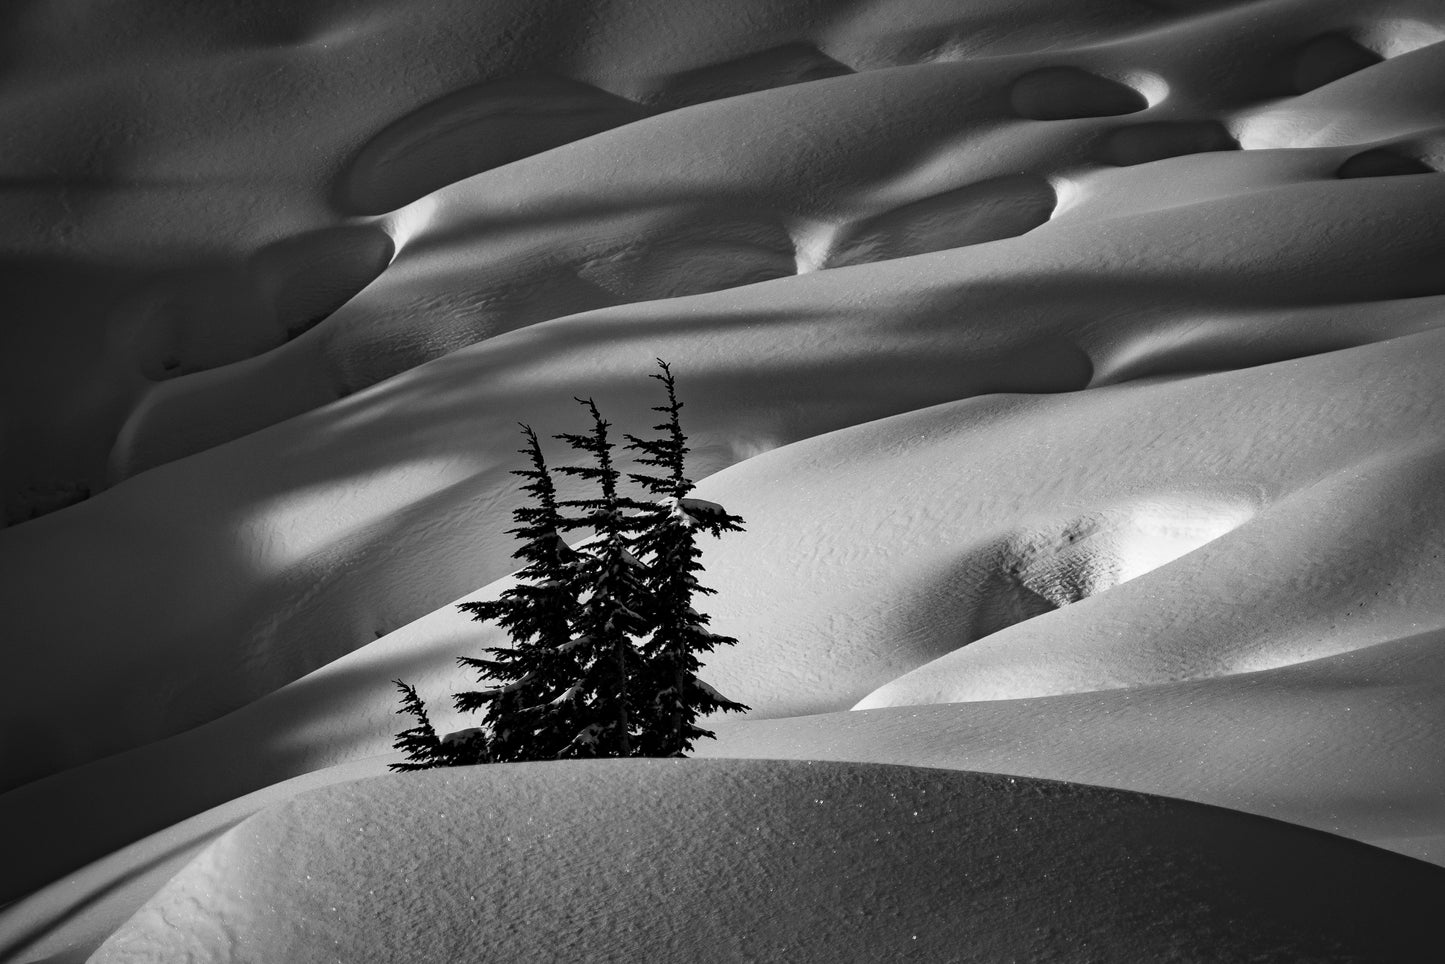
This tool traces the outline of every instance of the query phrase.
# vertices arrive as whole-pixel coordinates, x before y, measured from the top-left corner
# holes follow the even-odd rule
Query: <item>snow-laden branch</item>
[[[707,524],[711,521],[728,516],[727,510],[720,504],[706,500],[688,497],[676,497],[670,500],[669,512],[673,517],[678,519],[691,528],[696,528]]]

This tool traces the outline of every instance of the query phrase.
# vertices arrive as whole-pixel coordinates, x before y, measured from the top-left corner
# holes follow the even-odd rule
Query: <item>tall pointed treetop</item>
[[[635,473],[628,476],[655,495],[682,498],[694,485],[685,473],[685,458],[690,451],[680,424],[679,414],[684,404],[677,399],[675,379],[668,363],[659,358],[657,363],[661,371],[649,376],[663,383],[667,397],[666,405],[655,406],[651,409],[666,416],[666,420],[653,427],[661,436],[654,439],[645,439],[628,434],[629,448],[639,451],[638,463],[653,466],[661,470],[663,474],[658,476]]]

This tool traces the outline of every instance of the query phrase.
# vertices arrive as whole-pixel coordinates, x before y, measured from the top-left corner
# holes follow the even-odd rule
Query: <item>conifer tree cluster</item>
[[[484,658],[459,657],[488,687],[454,696],[457,710],[483,713],[481,726],[442,738],[437,735],[415,690],[398,679],[403,713],[414,717],[415,725],[399,734],[394,745],[408,756],[392,769],[409,770],[477,763],[608,757],[683,756],[711,732],[697,725],[699,718],[717,711],[741,712],[748,708],[723,696],[699,679],[700,655],[737,640],[708,631],[709,617],[693,608],[696,597],[714,594],[696,578],[702,569],[697,535],[741,531],[742,520],[717,504],[689,497],[693,484],[686,474],[687,440],[681,428],[675,381],[669,366],[659,359],[655,377],[665,389],[667,403],[653,408],[664,417],[649,440],[628,434],[626,448],[647,471],[627,475],[651,499],[639,500],[623,494],[608,423],[590,399],[577,399],[591,418],[590,432],[554,436],[580,455],[579,462],[556,470],[592,483],[594,496],[560,501],[536,433],[522,426],[528,467],[516,470],[529,501],[513,512],[514,527],[507,531],[519,540],[517,582],[495,600],[460,604],[475,620],[495,623],[507,631],[512,645],[487,649]],[[573,548],[563,536],[578,531],[591,534]]]

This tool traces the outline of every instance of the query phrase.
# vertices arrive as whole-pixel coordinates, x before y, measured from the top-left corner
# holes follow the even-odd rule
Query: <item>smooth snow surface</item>
[[[706,546],[709,628],[742,641],[708,659],[707,682],[753,711],[719,723],[705,754],[910,764],[1017,774],[1172,796],[1280,819],[1445,865],[1445,590],[1445,9],[1438,0],[863,0],[849,4],[794,0],[426,0],[0,3],[0,641],[9,688],[0,715],[0,904],[1,960],[82,960],[204,842],[255,809],[384,766],[398,721],[392,678],[415,683],[443,733],[476,724],[447,707],[467,679],[453,661],[503,639],[452,608],[508,585],[520,420],[546,438],[584,425],[573,396],[593,397],[619,437],[656,423],[655,357],[674,366],[699,487],[687,506],[725,505],[748,529]],[[765,770],[781,802],[800,768]],[[216,931],[199,918],[162,956]]]
[[[683,964],[752,960],[812,962],[955,961],[1241,961],[1273,959],[1286,948],[1292,960],[1427,960],[1417,951],[1441,940],[1436,911],[1445,894],[1445,869],[1300,828],[1192,804],[1111,790],[1002,776],[862,764],[713,760],[498,765],[360,782],[306,794],[248,820],[211,845],[99,949],[96,964],[136,962],[638,961]]]

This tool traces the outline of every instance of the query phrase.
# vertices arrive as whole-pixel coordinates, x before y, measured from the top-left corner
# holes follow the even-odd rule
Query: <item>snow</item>
[[[444,746],[465,744],[475,737],[483,735],[485,731],[480,727],[470,727],[446,733],[440,738],[440,742]]]
[[[696,679],[693,685],[702,691],[706,695],[719,702],[726,702],[727,698],[725,697],[714,688],[701,679]]]
[[[708,526],[710,517],[714,520],[727,516],[727,510],[720,504],[706,500],[689,497],[671,499],[670,513],[691,528]]]
[[[1294,959],[1403,959],[1440,938],[1434,910],[1445,896],[1442,870],[1328,835],[1189,803],[1023,778],[862,764],[713,760],[494,765],[351,783],[299,796],[230,830],[170,882],[95,954],[95,962],[277,960],[644,960],[662,962],[898,960],[1243,960],[1268,958],[1286,947]]]
[[[710,515],[721,515],[726,514],[726,509],[718,503],[696,498],[678,498],[673,501],[677,510],[689,516]]]
[[[1443,490],[1445,19],[1437,0],[1212,2],[869,0],[856,4],[644,0],[589,9],[558,2],[149,4],[14,4],[1,9],[0,394],[4,399],[0,612],[10,693],[0,713],[0,824],[10,830],[0,892],[1,959],[82,960],[179,871],[180,877],[110,945],[144,941],[158,956],[223,954],[220,924],[265,928],[256,904],[223,902],[252,885],[287,908],[286,854],[336,861],[327,899],[361,892],[368,859],[327,813],[381,814],[429,853],[456,828],[425,808],[469,792],[499,808],[466,829],[485,854],[516,790],[561,795],[535,815],[567,826],[584,791],[598,814],[674,828],[773,899],[717,888],[717,906],[787,948],[787,923],[818,911],[817,953],[895,933],[1035,958],[1026,928],[936,904],[958,883],[950,852],[991,860],[996,840],[950,823],[954,851],[887,823],[873,788],[967,786],[1001,842],[1018,803],[981,771],[1069,782],[1031,784],[1061,849],[1104,814],[1155,814],[1159,834],[1258,834],[1260,853],[1186,886],[1159,864],[1048,864],[1036,841],[1013,855],[1064,889],[1045,896],[1066,927],[1119,924],[1089,873],[1121,872],[1138,891],[1217,904],[1260,873],[1295,874],[1255,898],[1262,929],[1228,939],[1306,941],[1285,926],[1344,936],[1352,917],[1289,908],[1335,865],[1384,888],[1357,900],[1393,922],[1389,886],[1437,896],[1439,877],[1384,850],[1444,865]],[[451,608],[511,587],[518,420],[543,437],[586,430],[573,396],[593,397],[617,433],[651,434],[655,357],[674,366],[698,487],[678,508],[698,520],[731,508],[749,531],[703,544],[711,630],[741,640],[706,660],[706,683],[753,707],[746,718],[709,720],[697,785],[649,767],[385,778],[313,799],[298,792],[383,771],[398,722],[392,678],[414,682],[443,733],[476,725],[446,698],[470,683],[454,664],[506,639]],[[558,894],[615,871],[689,881],[701,948],[744,954],[711,927],[704,882],[623,834],[569,859]],[[446,901],[474,890],[438,887],[398,897],[420,959]],[[314,935],[379,948],[370,909],[344,900]],[[1207,920],[1188,919],[1135,957],[1210,947]],[[566,940],[508,904],[508,940]],[[616,893],[618,954],[635,956],[625,924],[641,889]],[[1001,878],[998,895],[1040,900],[1039,880]],[[827,875],[857,866],[875,875],[834,894]],[[665,787],[693,810],[639,804]],[[239,819],[259,819],[183,869]],[[559,477],[559,499],[590,494]]]
[[[527,685],[534,677],[534,673],[528,672],[521,677],[509,683],[483,691],[486,698],[493,699],[506,694],[518,691]]]

